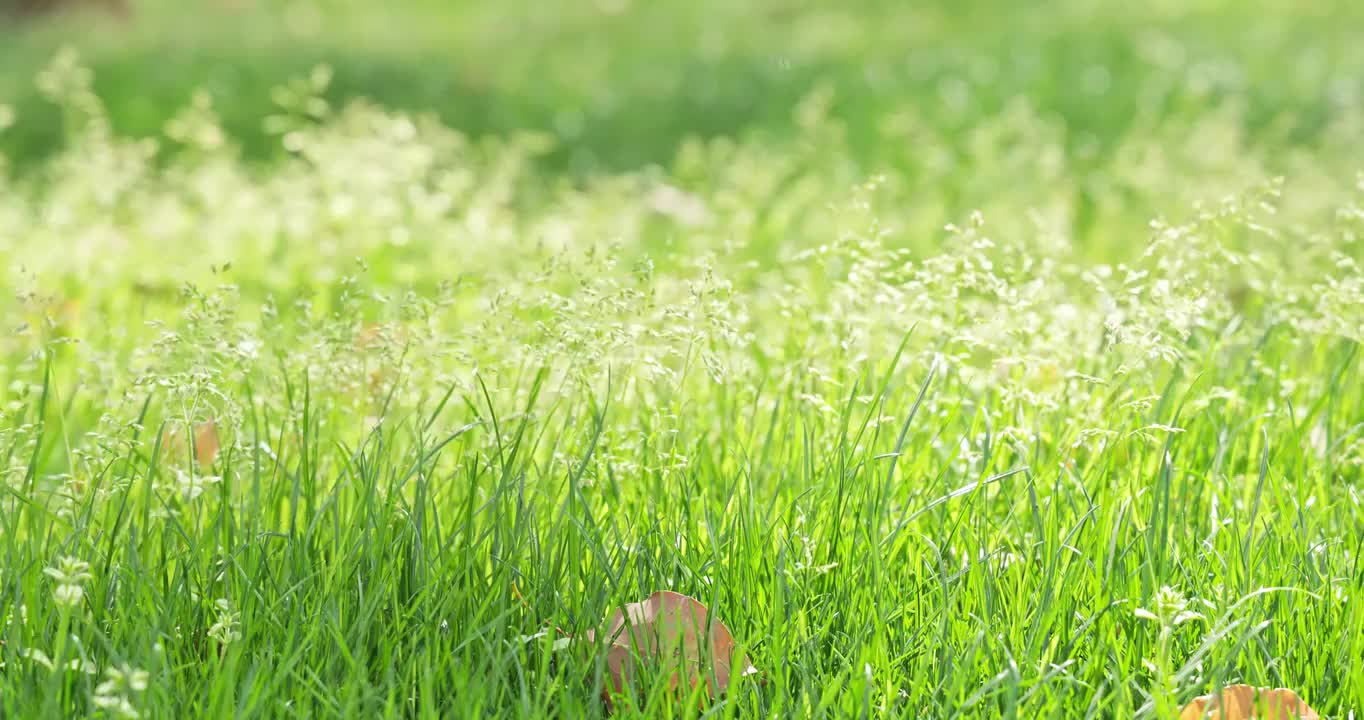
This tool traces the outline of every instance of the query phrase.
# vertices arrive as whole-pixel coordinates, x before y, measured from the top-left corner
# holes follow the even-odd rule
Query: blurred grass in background
[[[1071,0],[1049,3],[854,0],[836,3],[783,0],[652,2],[613,0],[483,3],[422,0],[298,2],[140,0],[123,19],[90,8],[99,3],[86,1],[83,12],[14,24],[0,36],[0,99],[19,108],[19,124],[0,140],[0,150],[22,167],[48,156],[62,140],[57,111],[37,96],[32,77],[61,45],[75,45],[95,71],[96,91],[107,104],[116,131],[153,136],[200,86],[214,95],[228,133],[242,140],[248,158],[267,158],[277,149],[260,124],[272,108],[270,88],[324,60],[336,68],[333,99],[365,96],[397,110],[432,110],[448,125],[475,136],[528,129],[550,132],[561,141],[546,163],[578,174],[631,169],[668,161],[684,138],[790,133],[795,103],[819,84],[835,88],[833,113],[846,124],[855,155],[873,169],[894,168],[909,149],[886,143],[887,118],[911,103],[916,119],[946,130],[963,127],[1023,95],[1040,115],[1063,123],[1069,153],[1096,159],[1144,117],[1193,117],[1236,97],[1253,142],[1310,144],[1337,108],[1358,106],[1364,72],[1364,5],[1346,0],[1275,0],[1126,3]]]

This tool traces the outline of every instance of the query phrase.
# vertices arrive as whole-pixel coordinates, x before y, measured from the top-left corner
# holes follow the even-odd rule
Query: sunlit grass
[[[43,162],[0,174],[0,322],[0,715],[7,717],[307,717],[602,716],[605,661],[555,642],[660,589],[693,595],[723,620],[761,671],[720,698],[683,698],[648,682],[635,706],[646,717],[1162,717],[1224,683],[1291,687],[1332,718],[1364,708],[1363,536],[1364,394],[1359,343],[1364,340],[1364,148],[1357,143],[1364,99],[1342,90],[1316,125],[1258,123],[1245,85],[1160,96],[1160,90],[1236,75],[1210,66],[1159,62],[1177,40],[1162,35],[1131,85],[1112,90],[1143,111],[1091,137],[1022,91],[934,115],[977,83],[894,95],[850,115],[837,79],[811,85],[779,112],[781,132],[741,127],[730,137],[681,139],[655,167],[562,175],[544,158],[573,150],[574,140],[540,128],[475,137],[429,116],[337,97],[346,67],[310,69],[270,94],[276,106],[254,118],[275,159],[250,161],[211,93],[185,99],[152,140],[117,133],[97,78],[74,52],[51,57],[32,85],[60,118],[61,148]],[[1303,90],[1286,70],[1272,89]],[[16,129],[38,105],[15,105]]]

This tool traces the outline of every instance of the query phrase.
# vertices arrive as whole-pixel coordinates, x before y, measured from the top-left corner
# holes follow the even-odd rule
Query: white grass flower
[[[84,584],[93,578],[89,571],[89,564],[73,557],[65,556],[58,560],[58,565],[44,569],[44,573],[55,580],[57,584],[54,590],[54,600],[58,605],[69,608],[77,607],[84,599]]]
[[[108,667],[105,671],[105,679],[97,685],[92,699],[96,706],[108,711],[111,716],[125,720],[134,720],[142,715],[131,701],[147,689],[150,677],[149,672],[124,665],[116,667]]]
[[[150,676],[147,671],[132,668],[125,664],[120,667],[106,669],[106,675],[109,680],[135,692],[141,692],[147,689]]]
[[[76,607],[82,602],[84,595],[84,590],[80,585],[70,584],[59,584],[54,590],[54,599],[57,604],[67,607]]]
[[[1153,600],[1152,609],[1136,608],[1135,615],[1140,619],[1155,622],[1163,626],[1174,627],[1190,622],[1204,619],[1203,615],[1195,611],[1188,609],[1189,601],[1183,594],[1169,586],[1162,586]]]
[[[104,695],[96,694],[93,699],[94,705],[108,712],[109,716],[123,720],[136,720],[142,716],[127,698],[120,695]]]
[[[221,481],[220,476],[205,475],[185,472],[177,468],[176,475],[176,485],[181,501],[188,504],[196,500],[212,486]]]
[[[61,584],[74,584],[79,585],[93,578],[89,571],[89,564],[74,557],[64,556],[58,560],[57,565],[45,569],[43,573],[56,580]]]
[[[215,621],[208,631],[208,636],[224,646],[240,640],[242,636],[240,629],[240,613],[234,610],[229,600],[225,599],[219,599],[214,602],[217,610],[217,616]]]
[[[21,652],[21,656],[50,671],[55,670],[55,663],[47,653],[40,649],[32,648],[26,648]]]

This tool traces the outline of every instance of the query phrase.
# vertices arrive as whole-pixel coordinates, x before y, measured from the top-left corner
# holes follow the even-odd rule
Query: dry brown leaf
[[[194,451],[197,462],[202,466],[210,466],[216,458],[220,450],[220,444],[216,427],[216,422],[211,420],[195,425],[195,436]]]
[[[1225,687],[1222,691],[1220,699],[1213,694],[1196,698],[1183,709],[1179,720],[1200,720],[1206,718],[1214,720],[1247,720],[1251,718],[1275,720],[1317,719],[1321,717],[1291,690],[1260,688],[1242,684]]]
[[[696,600],[677,593],[664,591],[655,593],[646,600],[629,604],[609,615],[601,632],[610,646],[607,659],[610,680],[605,692],[609,705],[612,694],[622,693],[635,684],[639,661],[656,663],[661,676],[668,678],[669,689],[690,691],[698,686],[704,677],[709,697],[725,692],[734,676],[744,677],[758,673],[746,655],[736,653],[735,641],[727,627],[717,619],[711,618],[706,607]],[[586,634],[588,641],[595,641],[596,633],[589,630]]]
[[[215,420],[210,420],[193,424],[193,450],[195,461],[201,466],[209,466],[217,457],[221,448]],[[183,438],[183,426],[176,425],[167,427],[162,436],[163,457],[175,460],[183,458],[186,450]]]

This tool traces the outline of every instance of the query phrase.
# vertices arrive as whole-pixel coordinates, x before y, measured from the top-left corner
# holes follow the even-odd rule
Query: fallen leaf
[[[1266,720],[1284,720],[1317,719],[1321,717],[1291,690],[1260,688],[1242,684],[1223,688],[1220,699],[1214,695],[1200,696],[1184,707],[1179,720],[1199,720],[1205,718],[1216,720],[1246,720],[1252,718],[1260,718]]]
[[[212,420],[195,425],[195,445],[194,450],[196,458],[199,464],[204,466],[211,465],[216,458],[220,450],[220,444],[216,428],[216,422]]]
[[[739,678],[758,673],[745,654],[738,654],[733,636],[723,623],[711,617],[706,607],[696,600],[677,593],[664,591],[655,593],[646,600],[629,604],[608,616],[601,633],[610,645],[606,662],[610,676],[605,694],[609,706],[613,695],[622,693],[635,684],[640,662],[655,664],[671,690],[693,690],[705,679],[708,696],[727,691],[737,665]],[[590,630],[584,634],[589,641],[596,641],[597,633]]]
[[[211,419],[203,422],[193,424],[193,452],[195,461],[201,466],[209,466],[217,457],[221,448],[215,421]],[[183,425],[173,425],[166,428],[162,436],[163,457],[173,460],[184,457],[186,450],[183,438]]]

